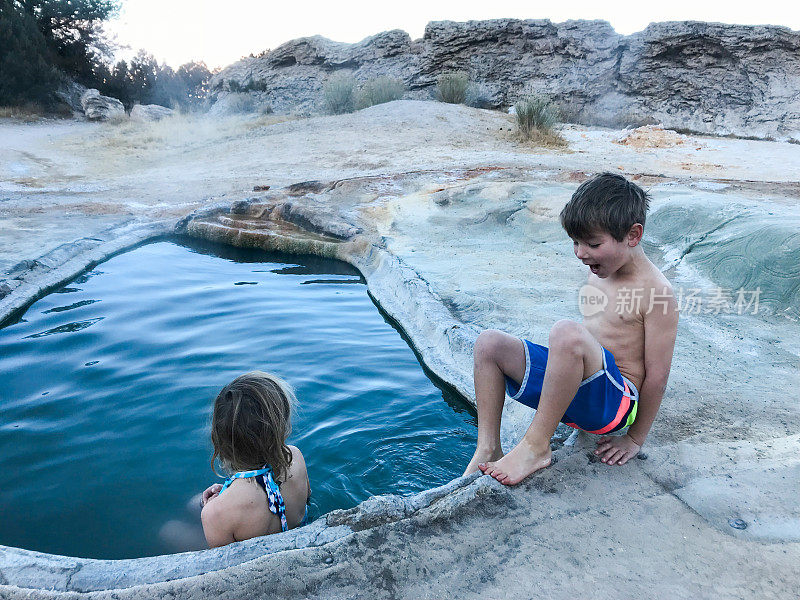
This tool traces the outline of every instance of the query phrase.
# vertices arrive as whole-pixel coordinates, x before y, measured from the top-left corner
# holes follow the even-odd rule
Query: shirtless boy
[[[640,244],[650,197],[642,189],[618,174],[603,173],[581,184],[561,213],[561,223],[573,242],[575,256],[590,269],[587,284],[581,291],[583,323],[568,320],[556,321],[549,334],[549,349],[493,329],[481,332],[474,347],[474,379],[478,410],[478,438],[476,451],[464,474],[480,470],[507,485],[517,484],[527,476],[551,464],[550,440],[559,422],[594,433],[603,435],[629,427],[625,435],[599,438],[595,453],[607,465],[623,465],[639,452],[654,421],[666,387],[677,331],[678,315],[676,302],[670,283],[647,258]],[[505,456],[500,445],[500,421],[506,390],[511,398],[537,409],[533,420],[520,443]]]

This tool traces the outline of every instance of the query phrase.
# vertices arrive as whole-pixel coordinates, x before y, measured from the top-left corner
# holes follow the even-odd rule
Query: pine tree
[[[111,55],[111,48],[102,31],[102,23],[117,12],[119,4],[117,0],[17,0],[25,13],[34,19],[50,53],[54,66],[83,84],[91,86],[95,84],[94,73],[96,66]]]
[[[0,0],[0,74],[0,105],[13,105],[33,101],[47,101],[51,92],[59,83],[59,73],[54,66],[44,37],[38,29],[35,19],[28,13],[22,9],[21,3],[14,0]]]

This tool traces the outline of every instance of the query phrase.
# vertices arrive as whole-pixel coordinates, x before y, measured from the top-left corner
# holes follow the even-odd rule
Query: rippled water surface
[[[186,507],[190,497],[217,480],[210,468],[209,424],[212,401],[221,387],[239,374],[254,369],[275,371],[295,386],[300,403],[290,442],[300,447],[307,460],[312,487],[312,516],[352,506],[373,494],[409,494],[442,484],[461,473],[474,448],[475,420],[464,404],[429,381],[402,335],[385,320],[370,299],[359,273],[341,262],[204,245],[157,242],[114,257],[31,306],[20,321],[0,330],[0,503],[0,544],[84,557],[117,558],[162,554],[195,545],[200,531],[197,516]]]

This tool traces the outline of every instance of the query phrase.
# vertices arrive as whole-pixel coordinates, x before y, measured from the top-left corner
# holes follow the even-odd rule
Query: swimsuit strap
[[[269,510],[280,518],[282,531],[288,531],[288,523],[285,512],[285,504],[280,491],[279,486],[275,481],[273,475],[273,470],[268,464],[260,469],[248,471],[237,472],[230,476],[224,483],[222,488],[219,493],[223,493],[233,482],[236,479],[255,478],[257,482],[264,490],[266,494]]]
[[[265,465],[265,476],[261,474],[256,476],[256,480],[266,493],[269,510],[280,518],[282,532],[288,530],[288,522],[286,516],[285,504],[278,485],[273,478],[273,470],[267,465]]]
[[[223,492],[232,484],[235,479],[256,477],[262,475],[268,471],[272,472],[268,466],[264,466],[266,467],[260,469],[248,471],[237,472],[230,476],[224,483],[222,488],[219,493],[221,494]]]

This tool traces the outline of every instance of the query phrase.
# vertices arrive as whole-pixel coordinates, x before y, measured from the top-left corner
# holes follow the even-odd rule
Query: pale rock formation
[[[130,113],[130,120],[135,121],[143,122],[158,121],[174,114],[174,110],[169,108],[158,105],[142,105],[138,104],[133,106]]]
[[[800,84],[800,33],[781,26],[741,26],[699,22],[669,22],[653,24],[643,31],[630,36],[618,35],[606,21],[497,20],[461,22],[429,22],[422,39],[413,41],[403,30],[383,32],[355,44],[337,43],[318,36],[293,40],[259,56],[246,58],[224,69],[211,80],[212,102],[232,92],[244,92],[272,105],[277,112],[322,112],[322,87],[334,71],[347,70],[361,83],[382,75],[403,80],[407,87],[406,99],[431,99],[438,75],[445,71],[464,70],[480,88],[481,106],[494,108],[507,107],[528,93],[548,94],[561,108],[565,120],[585,124],[628,127],[659,123],[668,128],[689,129],[697,132],[800,140],[800,99],[796,92]]]
[[[722,134],[800,138],[800,33],[782,27],[768,26],[745,26],[698,22],[666,22],[652,24],[643,31],[626,38],[626,50],[622,53],[618,75],[618,87],[628,100],[631,112],[648,114],[667,127]]]
[[[125,112],[123,104],[117,99],[101,95],[97,89],[88,89],[81,97],[80,102],[84,113],[89,120],[96,120],[103,121],[121,119],[125,117]]]
[[[55,92],[56,97],[72,110],[75,116],[81,116],[83,113],[83,108],[81,102],[81,98],[87,90],[86,87],[74,81],[66,81]]]

